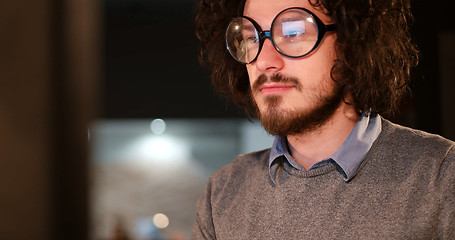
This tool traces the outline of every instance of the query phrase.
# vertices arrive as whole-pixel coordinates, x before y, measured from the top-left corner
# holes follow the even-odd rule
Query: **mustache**
[[[301,90],[301,85],[297,78],[295,77],[288,76],[284,76],[283,74],[278,73],[276,74],[270,75],[262,74],[258,77],[254,84],[253,83],[252,90],[255,92],[259,91],[261,86],[265,83],[269,81],[275,82],[278,83],[289,83],[293,84],[296,88],[297,90]]]

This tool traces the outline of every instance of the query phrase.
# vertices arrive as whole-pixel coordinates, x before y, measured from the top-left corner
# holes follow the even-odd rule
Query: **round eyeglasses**
[[[335,24],[326,25],[314,14],[305,8],[293,7],[284,10],[277,14],[273,21],[269,31],[262,31],[259,25],[252,18],[245,16],[234,18],[230,23],[226,31],[226,47],[234,59],[241,63],[248,64],[254,62],[257,58],[262,48],[266,38],[270,39],[275,49],[283,55],[292,58],[298,58],[309,54],[318,46],[326,32],[335,30]]]

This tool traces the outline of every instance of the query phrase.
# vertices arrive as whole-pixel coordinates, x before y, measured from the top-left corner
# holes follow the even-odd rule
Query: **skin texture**
[[[337,103],[333,110],[324,112],[326,118],[316,124],[308,124],[299,131],[286,133],[290,145],[289,148],[294,159],[308,170],[313,164],[334,153],[345,140],[355,125],[358,119],[358,115],[353,106],[345,103],[349,101],[349,96],[334,97],[337,93],[337,86],[330,76],[331,69],[337,58],[335,47],[336,34],[332,32],[327,32],[317,49],[305,57],[294,59],[283,56],[275,50],[270,40],[267,39],[256,61],[246,66],[252,90],[253,98],[259,110],[260,120],[264,123],[271,120],[273,127],[278,128],[286,123],[296,119],[311,115],[319,111],[328,99],[336,99]],[[264,30],[268,30],[274,17],[282,10],[289,7],[305,7],[314,13],[326,24],[332,23],[330,18],[323,14],[320,10],[316,9],[306,0],[286,0],[282,1],[270,0],[247,0],[245,4],[244,15],[253,18]],[[280,82],[272,81],[272,77],[277,75],[295,80]]]

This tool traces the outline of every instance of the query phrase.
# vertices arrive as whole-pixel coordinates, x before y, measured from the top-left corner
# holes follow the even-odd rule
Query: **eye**
[[[253,44],[259,42],[259,38],[255,31],[251,31],[247,30],[242,33],[244,41],[249,44]]]
[[[288,31],[283,33],[283,36],[289,38],[294,38],[299,36],[305,34],[305,32],[300,30],[295,30],[291,31]]]
[[[281,26],[282,32],[282,36],[286,38],[293,38],[301,36],[305,34],[306,33],[305,28],[305,22],[303,21],[285,21],[287,22],[282,22]]]
[[[250,43],[257,43],[258,41],[258,40],[257,36],[250,36],[246,38],[246,41]]]

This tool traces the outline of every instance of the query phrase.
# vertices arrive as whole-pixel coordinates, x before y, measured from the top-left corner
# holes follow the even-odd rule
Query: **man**
[[[197,34],[202,43],[202,57],[212,69],[212,79],[215,87],[246,110],[249,115],[258,117],[265,129],[276,137],[271,149],[241,155],[211,176],[204,194],[197,203],[197,219],[192,232],[193,239],[455,239],[455,143],[441,137],[399,126],[381,117],[378,113],[390,113],[395,110],[399,100],[406,92],[411,68],[417,64],[417,53],[409,38],[407,23],[411,17],[408,0],[315,0],[201,0],[198,5]]]

